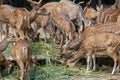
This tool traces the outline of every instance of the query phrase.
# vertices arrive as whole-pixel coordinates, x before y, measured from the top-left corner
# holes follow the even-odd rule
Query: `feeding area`
[[[119,17],[120,11],[120,1],[118,0],[107,1],[99,0],[79,0],[81,1],[75,0],[46,0],[18,0],[17,2],[13,0],[1,0],[0,11],[0,80],[119,80],[120,78],[120,25],[119,21],[120,15]]]

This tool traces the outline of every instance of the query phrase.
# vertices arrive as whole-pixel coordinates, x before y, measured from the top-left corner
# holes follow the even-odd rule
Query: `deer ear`
[[[103,9],[103,5],[100,6],[100,8],[97,4],[96,7],[97,11],[101,11]]]
[[[33,59],[34,61],[38,61],[36,60],[38,59],[36,55]]]
[[[103,9],[103,4],[99,7],[102,9]]]
[[[97,4],[96,7],[97,11],[99,11],[99,7],[100,8]]]

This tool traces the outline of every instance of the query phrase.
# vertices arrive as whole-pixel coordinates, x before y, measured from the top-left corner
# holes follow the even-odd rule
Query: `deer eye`
[[[16,36],[12,35],[12,39],[13,38]]]

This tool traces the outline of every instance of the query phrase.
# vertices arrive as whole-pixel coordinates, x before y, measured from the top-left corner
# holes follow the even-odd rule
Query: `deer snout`
[[[32,35],[35,37],[31,40],[33,40],[33,42],[38,42],[39,41],[39,37],[40,33],[36,33],[38,34]]]

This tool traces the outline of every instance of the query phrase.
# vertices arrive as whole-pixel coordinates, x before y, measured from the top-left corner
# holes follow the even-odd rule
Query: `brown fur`
[[[53,24],[57,27],[59,28],[58,29],[62,30],[62,32],[65,31],[68,40],[72,40],[73,39],[73,35],[74,31],[75,30],[73,26],[74,26],[72,22],[69,20],[76,20],[76,21],[79,26],[82,25],[81,19],[82,20],[84,20],[84,17],[80,15],[82,15],[82,11],[79,7],[79,6],[75,4],[70,1],[63,0],[59,2],[51,2],[44,5],[39,9],[45,9],[47,10],[46,14],[49,14],[50,12],[51,16],[55,19],[53,20],[59,24],[56,26],[55,24],[57,23]],[[35,22],[39,25],[44,28],[44,32],[46,29],[45,30],[46,26],[49,26],[51,22],[50,22],[49,18],[50,19],[48,16],[40,15],[36,20]],[[44,21],[41,21],[42,20]],[[38,28],[39,30],[39,27]]]
[[[112,73],[113,75],[117,69],[115,68],[119,67],[120,63],[118,54],[116,53],[119,51],[120,47],[120,36],[114,35],[116,34],[108,33],[97,33],[99,34],[90,35],[92,36],[87,36],[82,43],[80,50],[77,55],[81,54],[80,55],[79,57],[77,56],[74,57],[73,60],[68,60],[67,64],[70,66],[74,63],[75,65],[76,61],[78,61],[85,53],[88,57],[87,62],[87,70],[91,69],[90,68],[90,63],[92,56],[92,55],[96,54],[99,55],[99,53],[96,52],[100,52],[107,51],[107,54],[104,55],[109,55],[113,58],[114,62],[114,65]],[[95,63],[94,61],[96,60],[93,60],[94,65],[95,67]],[[100,54],[104,54],[105,53],[100,53]],[[95,59],[94,57],[93,59]]]
[[[120,31],[119,33],[120,29],[120,24],[116,22],[111,22],[113,23],[106,23],[97,25],[90,27],[84,28],[86,29],[82,32],[81,39],[80,37],[79,41],[76,41],[77,38],[71,42],[69,44],[73,45],[78,42],[79,43],[83,41],[88,37],[99,33],[102,32],[115,33],[113,34],[120,35]],[[67,47],[68,43],[67,45],[65,44],[62,48],[62,53],[66,56],[70,56],[68,55],[69,53],[69,49],[67,48],[68,46]],[[80,45],[79,44],[79,46],[80,46]],[[71,53],[70,52],[70,54],[71,54]]]
[[[120,31],[119,33],[120,27],[120,23],[114,22],[110,22],[112,23],[106,23],[97,25],[90,27],[88,27],[83,31],[82,36],[84,36],[84,38],[82,38],[83,40],[87,37],[98,33],[101,32],[106,32],[113,33],[119,35],[120,35]]]
[[[20,68],[20,72],[21,74],[20,79],[23,80],[24,74],[25,71],[27,74],[28,80],[30,79],[29,76],[29,72],[30,68],[33,63],[32,56],[31,58],[32,54],[32,50],[31,47],[28,42],[27,40],[20,40],[16,42],[12,49],[12,56],[15,60]]]
[[[107,22],[117,22],[117,19],[120,14],[120,9],[116,9],[118,10],[114,10],[116,11],[114,12],[113,13],[109,15]]]
[[[11,16],[10,17],[10,24],[11,24],[13,28],[17,29],[19,35],[21,39],[26,39],[27,37],[27,36],[33,40],[34,42],[36,38],[34,37],[37,37],[37,34],[33,34],[35,33],[33,30],[33,29],[30,24],[33,22],[34,22],[35,19],[42,13],[44,12],[40,11],[42,10],[37,7],[36,7],[34,8],[29,12],[27,9],[23,8],[19,8],[15,9]]]
[[[120,14],[117,18],[117,21],[119,24],[120,20]]]
[[[6,36],[0,43],[0,52],[1,52],[5,51],[9,44],[10,43],[12,43],[18,40],[18,38],[13,35],[10,34]]]
[[[61,47],[61,59],[62,57],[65,61],[69,59],[71,55],[72,52],[74,51],[78,51],[79,48],[81,44],[81,38],[78,37],[76,38],[72,41],[69,42],[65,44]]]
[[[15,8],[9,5],[0,5],[0,37],[2,41],[2,37],[4,32],[4,29],[5,29],[5,34],[7,35],[9,32],[8,31],[9,31],[9,28],[10,26],[9,26],[8,22],[9,23],[9,19],[12,12],[15,10]],[[3,24],[6,24],[6,26],[3,26]],[[3,28],[5,28],[3,29]]]
[[[70,40],[70,41],[73,40],[75,35],[74,36],[75,32],[75,26],[74,25],[67,17],[60,15],[56,16],[58,15],[54,15],[54,19],[56,23],[57,21],[57,23],[62,29],[62,31],[63,29],[66,35],[66,39],[67,41]]]
[[[30,15],[28,11],[24,8],[18,8],[16,9],[15,9],[10,17],[10,24],[11,24],[13,28],[17,29],[18,32],[21,39],[26,39],[26,32],[30,23],[29,24],[30,20]]]
[[[0,14],[1,12],[0,17],[0,21],[8,23],[9,21],[10,16],[12,12],[13,12],[15,8],[9,5],[0,5]]]
[[[115,7],[112,6],[103,11],[101,11],[100,15],[99,19],[100,17],[100,22],[97,23],[104,23],[105,19],[105,18],[111,11],[115,10]]]
[[[92,21],[93,21],[97,22],[98,14],[98,12],[92,8],[90,7],[91,8],[86,8],[84,12],[84,15],[87,20],[91,22],[91,23],[90,25],[89,23],[89,27],[92,23],[93,25]]]

